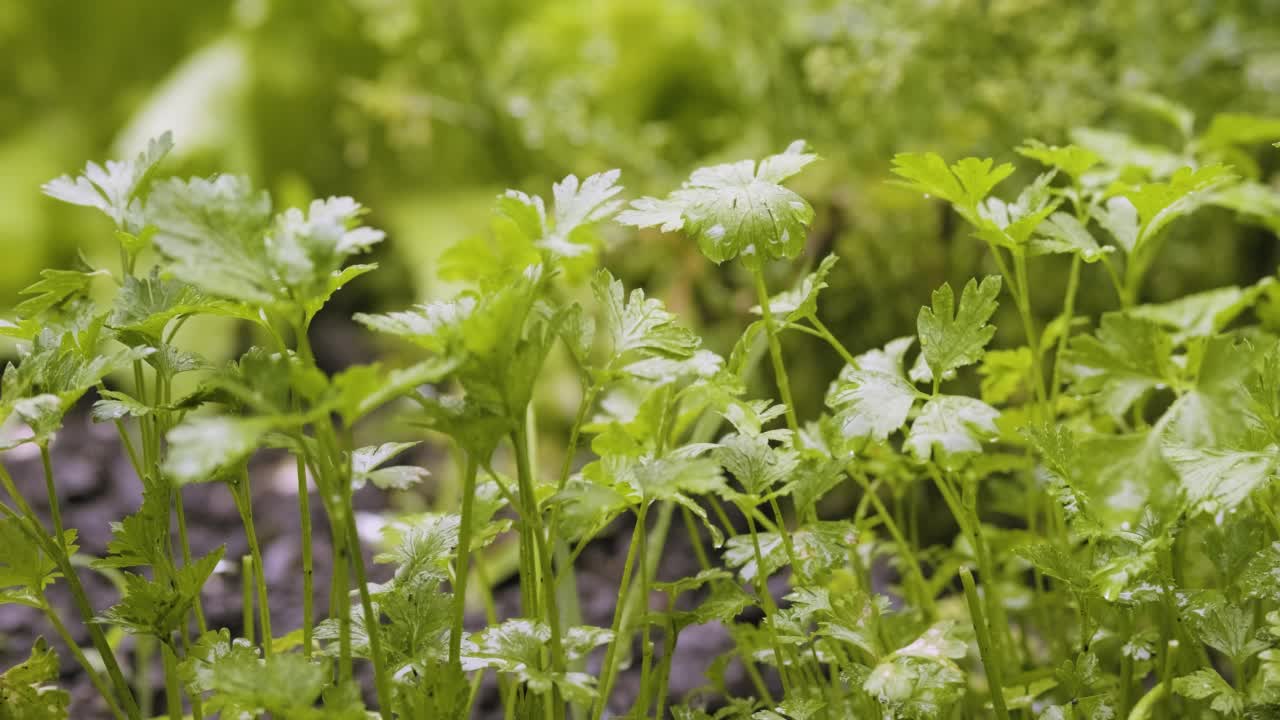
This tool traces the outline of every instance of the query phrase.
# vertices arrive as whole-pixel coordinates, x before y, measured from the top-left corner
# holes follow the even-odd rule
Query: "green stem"
[[[242,636],[251,645],[255,644],[254,592],[254,586],[253,559],[248,555],[243,555],[241,559],[242,621]]]
[[[330,615],[338,617],[339,627],[339,659],[338,672],[340,680],[346,682],[352,680],[354,675],[351,634],[351,623],[349,585],[349,550],[344,529],[338,523],[338,514],[340,510],[335,508],[328,510],[333,547],[333,562],[332,585],[330,595]]]
[[[836,351],[847,364],[855,368],[859,367],[857,361],[839,340],[834,335],[816,315],[810,318],[810,321],[818,331],[820,336]]]
[[[182,486],[174,487],[174,504],[180,540],[180,545],[184,566],[192,564],[192,554],[189,543],[182,491]],[[193,604],[193,609],[200,635],[207,631],[207,624],[200,593],[196,593]],[[186,625],[184,622],[184,639],[186,635],[185,629]]]
[[[302,627],[304,656],[310,657],[313,650],[314,618],[314,582],[313,533],[306,462],[300,454],[296,459],[298,503],[301,536],[301,556],[303,576],[303,618]]]
[[[594,708],[592,713],[599,720],[603,720],[607,713],[608,702],[617,670],[618,658],[618,649],[623,643],[622,638],[626,631],[624,619],[629,587],[633,573],[633,567],[641,545],[645,540],[645,526],[647,518],[648,505],[643,503],[637,513],[635,525],[625,561],[611,627],[611,631],[613,639],[608,648],[601,670],[600,692],[596,700],[598,714]]]
[[[45,596],[42,592],[38,597],[42,610],[76,660],[84,670],[94,687],[108,704],[113,715],[119,720],[123,720],[124,714],[114,697],[112,691],[98,672],[89,661],[78,644],[74,639],[56,611],[49,604]]]
[[[242,469],[238,484],[231,489],[243,524],[252,560],[256,589],[264,658],[272,655],[273,636],[267,588],[262,557],[254,520],[249,479],[247,469]]]
[[[863,473],[858,470],[850,472],[863,488],[864,493],[884,525],[886,530],[898,546],[901,557],[905,560],[910,573],[918,585],[918,597],[927,620],[937,616],[937,607],[927,581],[923,574],[919,561],[911,545],[907,540],[874,489],[870,485]]]
[[[1078,255],[1073,257],[1064,302],[1064,307],[1062,315],[1064,322],[1055,352],[1054,365],[1051,378],[1050,398],[1048,411],[1050,419],[1056,416],[1056,404],[1061,388],[1061,378],[1064,354],[1069,340],[1080,276],[1081,260]],[[1033,353],[1037,353],[1039,348],[1031,348]]]
[[[460,665],[461,640],[464,629],[467,585],[470,572],[471,536],[473,517],[474,499],[478,469],[478,464],[472,453],[467,453],[467,457],[463,488],[461,517],[455,569],[453,621],[450,638],[449,665],[453,667]]]
[[[169,720],[183,720],[184,716],[181,687],[176,655],[168,639],[162,639],[161,650],[166,688],[166,701],[168,710]]]
[[[537,605],[542,619],[548,623],[551,635],[550,652],[551,667],[554,672],[563,673],[567,664],[562,642],[559,613],[557,603],[555,578],[541,520],[541,513],[538,504],[529,447],[530,437],[527,422],[518,425],[512,437],[515,452],[520,499],[523,505],[521,522],[528,528],[527,538],[532,540],[531,556],[535,562],[533,580],[531,587],[535,595],[542,593]],[[554,717],[558,720],[564,718],[564,705],[558,686],[552,685],[550,696]]]
[[[1039,339],[1035,324],[1030,302],[1028,274],[1025,255],[1014,254],[1014,269],[1018,280],[1016,305],[1021,318],[1026,342],[1031,354],[1032,389],[1041,407],[1046,406],[1048,401],[1039,348]]]
[[[785,366],[770,304],[770,298],[764,277],[763,266],[752,268],[756,291],[760,305],[776,382],[785,410],[787,425],[794,434],[799,435],[799,425],[791,392],[788,375]]]
[[[764,624],[771,624],[771,618],[777,613],[777,607],[768,588],[766,570],[757,530],[753,515],[746,507],[742,509],[747,521],[749,534],[752,541],[754,557],[756,564],[756,586],[765,614]],[[791,691],[787,663],[784,658],[784,654],[777,640],[776,634],[771,632],[770,638],[780,679],[783,686],[784,696],[790,695]]]
[[[54,528],[54,537],[63,555],[69,557],[62,518],[53,475],[50,455],[47,443],[41,443],[39,447],[51,516]]]
[[[151,669],[151,660],[154,655],[158,641],[155,637],[143,635],[135,638],[134,657],[135,666],[134,675],[135,690],[141,704],[140,711],[144,718],[151,718],[154,714],[153,680]]]
[[[345,514],[351,559],[359,592],[372,657],[376,692],[379,703],[379,712],[383,720],[392,720],[392,699],[386,665],[381,644],[381,620],[374,611],[368,585],[364,562],[360,546],[349,492],[346,498]]]
[[[972,575],[968,568],[962,568],[960,574],[976,635],[982,662],[986,672],[993,706],[998,720],[1009,720],[1009,714],[1004,700],[1000,663],[995,659],[989,627],[984,616],[981,600],[978,595]]]
[[[1172,704],[1173,698],[1172,685],[1176,668],[1175,663],[1179,642],[1175,639],[1167,641],[1165,655],[1163,661],[1159,688],[1163,689],[1163,698],[1165,709],[1165,717],[1174,717]]]
[[[1107,273],[1122,309],[1126,309],[1132,305],[1133,301],[1129,296],[1110,258],[1105,255],[1100,259]]]
[[[667,612],[665,617],[663,654],[658,671],[658,688],[653,694],[656,700],[656,711],[654,717],[660,720],[665,718],[665,713],[673,658],[678,639],[678,630],[671,618],[675,610],[674,598],[669,598]]]

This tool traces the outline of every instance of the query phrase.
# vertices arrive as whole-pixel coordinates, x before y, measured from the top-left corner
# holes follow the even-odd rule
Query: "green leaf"
[[[67,720],[71,694],[51,684],[60,677],[59,661],[55,653],[42,637],[38,637],[32,647],[28,659],[7,669],[0,677],[0,716],[6,720]]]
[[[767,157],[758,163],[748,160],[696,169],[683,186],[664,199],[642,198],[618,215],[619,223],[641,227],[660,226],[664,233],[682,229],[697,241],[703,254],[718,264],[741,255],[745,258],[788,259],[796,257],[802,250],[807,227],[814,215],[812,207],[800,196],[780,184],[817,159],[816,155],[805,153],[803,141],[795,141],[781,154]]]
[[[440,579],[444,579],[453,550],[457,546],[460,517],[454,514],[427,515],[408,528],[394,524],[387,527],[385,542],[390,546],[389,550],[376,556],[375,562],[395,564],[397,581],[420,583],[424,574]]]
[[[1132,256],[1129,261],[1145,267],[1156,250],[1154,240],[1166,226],[1176,219],[1190,214],[1204,204],[1212,200],[1213,192],[1237,180],[1237,176],[1226,165],[1208,165],[1197,168],[1183,167],[1174,172],[1168,181],[1147,183],[1139,185],[1115,185],[1109,193],[1126,198],[1135,208],[1140,223],[1131,248],[1125,248]]]
[[[123,419],[127,417],[141,417],[151,414],[153,409],[130,396],[120,392],[105,390],[99,392],[101,398],[93,404],[92,417],[95,422],[109,422]]]
[[[950,202],[971,222],[975,220],[978,206],[996,185],[1013,173],[1014,167],[1007,163],[993,167],[992,159],[966,158],[948,167],[943,159],[935,153],[901,153],[893,157],[893,172],[906,180],[902,185]]]
[[[40,272],[41,279],[18,293],[24,296],[33,296],[20,303],[13,309],[19,318],[33,318],[71,298],[83,296],[95,278],[111,276],[107,270],[68,270],[46,269]]]
[[[1263,424],[1251,411],[1246,381],[1251,379],[1263,350],[1247,340],[1225,335],[1196,340],[1189,344],[1186,360],[1187,370],[1193,374],[1193,384],[1168,409],[1163,420],[1169,427],[1169,442],[1194,446],[1244,446],[1254,450],[1256,430]]]
[[[1099,329],[1094,336],[1083,335],[1072,338],[1068,359],[1074,366],[1075,383],[1073,390],[1079,394],[1093,396],[1099,407],[1117,419],[1122,417],[1139,397],[1156,387],[1173,382],[1172,341],[1167,332],[1150,320],[1119,313],[1108,313],[1103,316]]]
[[[225,547],[221,547],[177,571],[172,578],[152,580],[130,573],[125,573],[125,596],[115,605],[99,615],[96,621],[117,626],[132,634],[144,634],[165,638],[187,620],[187,614],[225,552]]]
[[[331,679],[331,671],[326,661],[307,658],[297,653],[279,653],[265,659],[259,659],[247,653],[233,652],[215,658],[210,664],[209,683],[214,693],[207,707],[212,710],[221,710],[225,715],[234,716],[240,712],[260,710],[282,718],[314,718],[325,717],[314,708]]]
[[[874,350],[857,357],[857,366],[845,366],[829,389],[826,398],[826,405],[831,408],[844,436],[850,438],[871,438],[882,441],[904,425],[919,393],[903,374],[903,356],[915,340],[911,336],[890,341],[882,350]]]
[[[353,487],[357,489],[369,481],[381,489],[405,489],[422,481],[431,474],[424,468],[413,466],[397,466],[385,468],[380,468],[397,455],[420,444],[420,441],[406,443],[386,443],[357,449],[352,456]]]
[[[181,317],[199,314],[208,314],[254,321],[258,320],[256,313],[246,306],[207,296],[194,286],[178,280],[161,278],[157,267],[150,276],[142,277],[127,275],[113,305],[112,311],[107,320],[108,326],[121,332],[138,333],[153,341],[159,341],[171,321]]]
[[[950,455],[981,452],[983,441],[997,434],[996,420],[1000,411],[978,400],[962,396],[940,395],[931,399],[926,403],[913,423],[904,445],[919,460],[929,460],[934,454],[935,448],[940,450],[939,455]]]
[[[332,383],[334,394],[329,403],[342,415],[345,423],[349,426],[385,404],[414,392],[420,386],[439,382],[456,369],[457,361],[451,358],[432,358],[404,368],[386,370],[379,364],[354,366],[335,376]]]
[[[980,389],[982,400],[990,404],[998,404],[1005,403],[1018,392],[1025,389],[1027,378],[1032,366],[1032,354],[1030,349],[1024,346],[1013,350],[999,350],[986,352],[979,370],[982,379]]]
[[[750,497],[763,498],[792,478],[800,462],[799,453],[787,447],[774,447],[766,435],[749,436],[735,433],[723,438],[714,452],[714,457],[737,481]]]
[[[42,189],[45,194],[71,204],[97,208],[110,217],[118,227],[134,234],[141,230],[141,211],[132,201],[150,172],[173,147],[172,134],[166,132],[160,136],[149,141],[147,147],[132,160],[107,161],[105,168],[92,161],[87,164],[83,174],[73,179],[66,174],[43,185]]]
[[[1164,455],[1178,476],[1189,508],[1212,514],[1237,508],[1259,488],[1270,482],[1274,475],[1276,454],[1276,448],[1263,452],[1253,452],[1169,446],[1164,448]]]
[[[615,169],[587,177],[581,184],[575,175],[569,175],[560,182],[553,185],[554,208],[553,221],[548,227],[545,222],[538,235],[537,246],[550,252],[553,257],[575,257],[590,251],[590,245],[583,242],[583,233],[593,224],[608,218],[621,206],[621,200],[615,198],[623,190],[617,183],[621,171]],[[538,210],[541,211],[541,203],[538,197]]]
[[[1203,668],[1188,675],[1173,679],[1174,692],[1185,697],[1201,700],[1211,699],[1211,707],[1214,711],[1233,716],[1240,714],[1244,708],[1244,699],[1215,670]]]
[[[138,511],[126,517],[121,521],[111,523],[112,538],[107,547],[108,557],[93,560],[92,566],[96,568],[123,568],[141,566],[153,567],[159,579],[167,578],[172,570],[172,563],[169,552],[170,546],[170,496],[161,485],[144,488],[142,503]]]
[[[1111,197],[1104,204],[1093,206],[1091,210],[1093,218],[1112,235],[1117,245],[1126,253],[1132,253],[1138,241],[1139,231],[1139,223],[1137,210],[1133,204],[1123,197]]]
[[[922,353],[934,378],[942,378],[955,370],[980,360],[985,348],[995,333],[995,327],[987,324],[996,308],[1001,282],[998,276],[987,276],[980,285],[973,278],[964,286],[958,310],[955,306],[954,293],[948,283],[933,292],[932,307],[921,308],[917,323]]]
[[[1102,528],[1113,530],[1127,525],[1135,527],[1147,508],[1163,508],[1170,499],[1177,479],[1162,454],[1162,435],[1156,428],[1146,431],[1122,435],[1100,435],[1087,438],[1080,442],[1074,468],[1068,481],[1078,493],[1078,499],[1088,506],[1074,509],[1086,512]]]
[[[964,674],[950,659],[944,662],[899,656],[879,663],[871,672],[862,685],[862,689],[904,718],[941,718],[953,706],[961,700],[964,694]]]
[[[1055,172],[1041,174],[1034,182],[1025,187],[1013,203],[1008,203],[997,197],[989,197],[979,206],[976,218],[970,221],[976,226],[975,235],[991,244],[1008,248],[1017,255],[1022,255],[1028,251],[1027,245],[1033,234],[1057,208],[1061,202],[1049,189]]]
[[[1073,143],[1094,153],[1105,160],[1108,166],[1122,170],[1128,168],[1140,170],[1153,177],[1166,177],[1172,174],[1186,163],[1182,157],[1162,147],[1139,143],[1129,136],[1122,133],[1090,128],[1074,128],[1070,134]]]
[[[168,433],[169,451],[164,463],[164,471],[181,485],[216,480],[224,472],[237,468],[258,448],[267,432],[275,428],[275,423],[268,419],[216,416],[190,419]]]
[[[1267,117],[1245,113],[1220,112],[1215,114],[1210,123],[1209,127],[1199,139],[1199,143],[1207,147],[1224,148],[1235,146],[1251,146],[1269,141],[1280,135],[1280,118]]]
[[[1048,145],[1032,138],[1016,149],[1019,154],[1038,161],[1044,165],[1058,169],[1077,181],[1089,170],[1102,161],[1097,153],[1077,145],[1057,146]]]
[[[542,654],[550,638],[550,630],[546,624],[525,619],[513,619],[485,629],[463,655],[463,669],[469,671],[488,667],[512,676],[527,686],[533,693],[541,695],[549,692],[554,684],[567,698],[576,703],[590,703],[596,695],[594,678],[588,674],[572,671],[560,673],[542,669]],[[598,628],[571,628],[566,634],[566,652],[574,661],[596,646],[612,641],[612,633]]]
[[[1076,591],[1082,591],[1088,589],[1090,582],[1089,573],[1086,567],[1070,555],[1066,550],[1053,543],[1041,542],[1015,548],[1013,552],[1026,560],[1043,574],[1062,581],[1070,588]]]
[[[1252,306],[1275,284],[1275,278],[1268,277],[1255,284],[1244,288],[1229,286],[1187,295],[1165,303],[1141,305],[1127,310],[1128,314],[1158,323],[1172,331],[1174,341],[1179,344],[1185,343],[1188,339],[1207,336],[1221,331]]]
[[[40,607],[40,594],[61,575],[54,558],[45,553],[41,544],[30,538],[20,519],[6,516],[0,519],[0,603],[17,603],[33,607]],[[76,532],[68,529],[63,537],[71,552],[75,552]]]
[[[1253,181],[1245,181],[1221,188],[1213,192],[1210,201],[1215,206],[1226,208],[1240,215],[1243,220],[1263,225],[1274,233],[1280,233],[1280,192],[1271,186]]]
[[[1259,599],[1280,596],[1280,541],[1272,543],[1252,556],[1239,576],[1231,575],[1227,577],[1236,577],[1236,582],[1247,596]]]
[[[17,366],[11,364],[6,367],[0,382],[0,417],[11,422],[19,421],[29,425],[31,434],[9,444],[46,441],[60,426],[63,415],[90,389],[97,385],[105,376],[151,354],[148,348],[100,348],[101,317],[93,317],[83,330],[71,331],[54,327],[45,327],[34,340],[29,351]]]
[[[147,200],[147,220],[156,226],[155,245],[169,259],[172,272],[179,279],[215,296],[257,305],[271,305],[282,290],[264,240],[271,227],[271,199],[265,191],[255,191],[247,178],[221,174],[211,180],[196,178],[186,181],[171,179],[156,184]]]
[[[602,309],[604,317],[597,334],[606,338],[608,343],[606,353],[611,367],[619,367],[643,358],[655,356],[679,359],[692,357],[701,342],[696,334],[679,324],[678,318],[667,310],[660,300],[646,297],[642,289],[634,289],[627,298],[623,285],[606,270],[601,270],[594,279],[592,287],[597,302]]]
[[[343,269],[346,258],[365,252],[385,238],[381,230],[358,225],[366,210],[350,196],[312,200],[305,214],[300,209],[290,208],[278,215],[262,242],[273,275],[291,290],[293,299],[314,312],[335,291],[354,277],[371,270],[373,266],[359,265]]]
[[[1115,248],[1109,246],[1100,246],[1085,226],[1073,214],[1062,212],[1055,212],[1037,227],[1038,236],[1031,241],[1031,254],[1065,254],[1076,255],[1088,264],[1102,259]]]

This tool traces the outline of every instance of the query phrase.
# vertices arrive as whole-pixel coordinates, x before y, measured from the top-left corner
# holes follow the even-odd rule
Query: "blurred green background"
[[[973,153],[1017,161],[1025,177],[1038,170],[1011,150],[1026,137],[1062,144],[1077,127],[1105,127],[1180,151],[1176,132],[1133,99],[1137,93],[1158,93],[1193,110],[1200,130],[1217,111],[1280,115],[1280,0],[893,0],[204,0],[184,4],[154,0],[7,0],[0,5],[0,296],[9,305],[42,267],[68,265],[78,251],[107,263],[115,250],[104,220],[41,196],[40,183],[84,164],[133,152],[149,137],[172,128],[178,146],[166,169],[175,173],[247,172],[286,204],[328,194],[352,194],[374,210],[369,222],[390,233],[371,281],[339,297],[335,314],[398,307],[448,290],[436,281],[432,260],[444,247],[486,228],[490,201],[506,186],[546,195],[557,178],[620,166],[629,197],[668,191],[700,163],[763,155],[803,137],[827,160],[796,183],[819,209],[810,255],[833,250],[843,257],[825,304],[827,319],[857,350],[908,331],[930,287],[983,271],[983,255],[942,207],[884,183],[893,152],[934,149],[950,159]],[[713,346],[725,350],[741,325],[716,321],[743,314],[751,302],[729,270],[710,267],[680,238],[633,234],[617,228],[609,263],[632,283],[644,282],[694,322],[711,329]],[[1275,272],[1275,236],[1211,211],[1179,230],[1147,292],[1157,299]],[[1250,159],[1259,178],[1274,183],[1276,152],[1267,146]],[[1085,277],[1084,310],[1108,306],[1103,286]],[[1045,271],[1043,300],[1056,308],[1064,273]],[[811,392],[832,375],[823,367]]]

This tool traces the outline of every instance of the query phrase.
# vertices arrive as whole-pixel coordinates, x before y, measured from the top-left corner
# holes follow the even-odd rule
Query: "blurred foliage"
[[[647,0],[210,0],[181,6],[150,0],[92,2],[0,2],[0,250],[7,259],[0,294],[9,303],[42,266],[66,266],[78,250],[92,259],[112,247],[106,228],[39,195],[41,182],[79,166],[83,157],[124,156],[164,129],[173,129],[179,150],[174,172],[208,173],[215,167],[249,174],[290,204],[329,194],[356,195],[374,210],[370,222],[389,231],[378,287],[356,286],[338,301],[339,312],[380,309],[442,292],[433,263],[444,247],[486,228],[491,197],[507,186],[540,191],[560,176],[619,167],[629,196],[670,187],[698,163],[758,155],[803,136],[827,160],[797,188],[819,208],[811,250],[836,249],[844,259],[833,275],[827,322],[854,347],[870,347],[910,327],[927,288],[984,271],[974,244],[953,242],[958,229],[944,207],[884,183],[894,152],[930,149],[949,157],[1005,153],[1028,136],[1064,142],[1077,127],[1107,127],[1180,152],[1186,142],[1150,95],[1166,97],[1194,113],[1200,131],[1218,110],[1280,116],[1280,0],[1108,0],[1074,4],[1045,0]],[[751,302],[730,270],[705,269],[683,242],[651,233],[631,240],[617,229],[613,242],[644,243],[646,252],[615,251],[611,263],[633,282],[643,281],[696,323],[744,316]],[[1147,287],[1155,299],[1269,274],[1278,261],[1273,233],[1242,233],[1212,213],[1174,232],[1166,270]],[[1255,175],[1272,184],[1276,161],[1259,152]],[[1103,292],[1102,280],[1086,273],[1082,302],[1089,311],[1089,288]],[[1044,277],[1045,296],[1058,293],[1065,278]]]

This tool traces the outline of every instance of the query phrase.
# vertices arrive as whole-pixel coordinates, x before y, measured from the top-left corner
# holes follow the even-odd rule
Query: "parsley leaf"
[[[959,307],[955,307],[954,294],[949,284],[945,284],[932,293],[932,307],[921,308],[917,324],[922,353],[934,378],[946,378],[958,368],[980,361],[985,348],[995,334],[995,327],[987,324],[996,309],[1001,280],[996,276],[987,276],[980,285],[973,278],[964,286]]]
[[[149,141],[147,147],[132,160],[107,161],[104,167],[90,161],[82,174],[73,179],[68,175],[61,176],[43,185],[42,189],[47,195],[72,204],[97,208],[110,217],[119,228],[136,234],[142,227],[140,206],[134,202],[136,194],[150,172],[173,147],[172,134],[167,132]]]
[[[664,233],[682,229],[697,242],[703,254],[717,264],[741,256],[745,258],[787,259],[796,257],[802,251],[806,228],[813,218],[814,212],[808,201],[780,184],[817,159],[816,155],[804,153],[804,141],[794,141],[783,153],[767,157],[759,162],[744,160],[695,170],[681,188],[663,199],[645,198],[635,201],[617,217],[622,224],[643,227],[660,226]]]
[[[59,678],[60,670],[58,658],[42,637],[35,640],[28,659],[6,670],[0,677],[0,716],[14,720],[65,720],[69,717],[68,710],[71,698],[69,693],[51,684]]]

